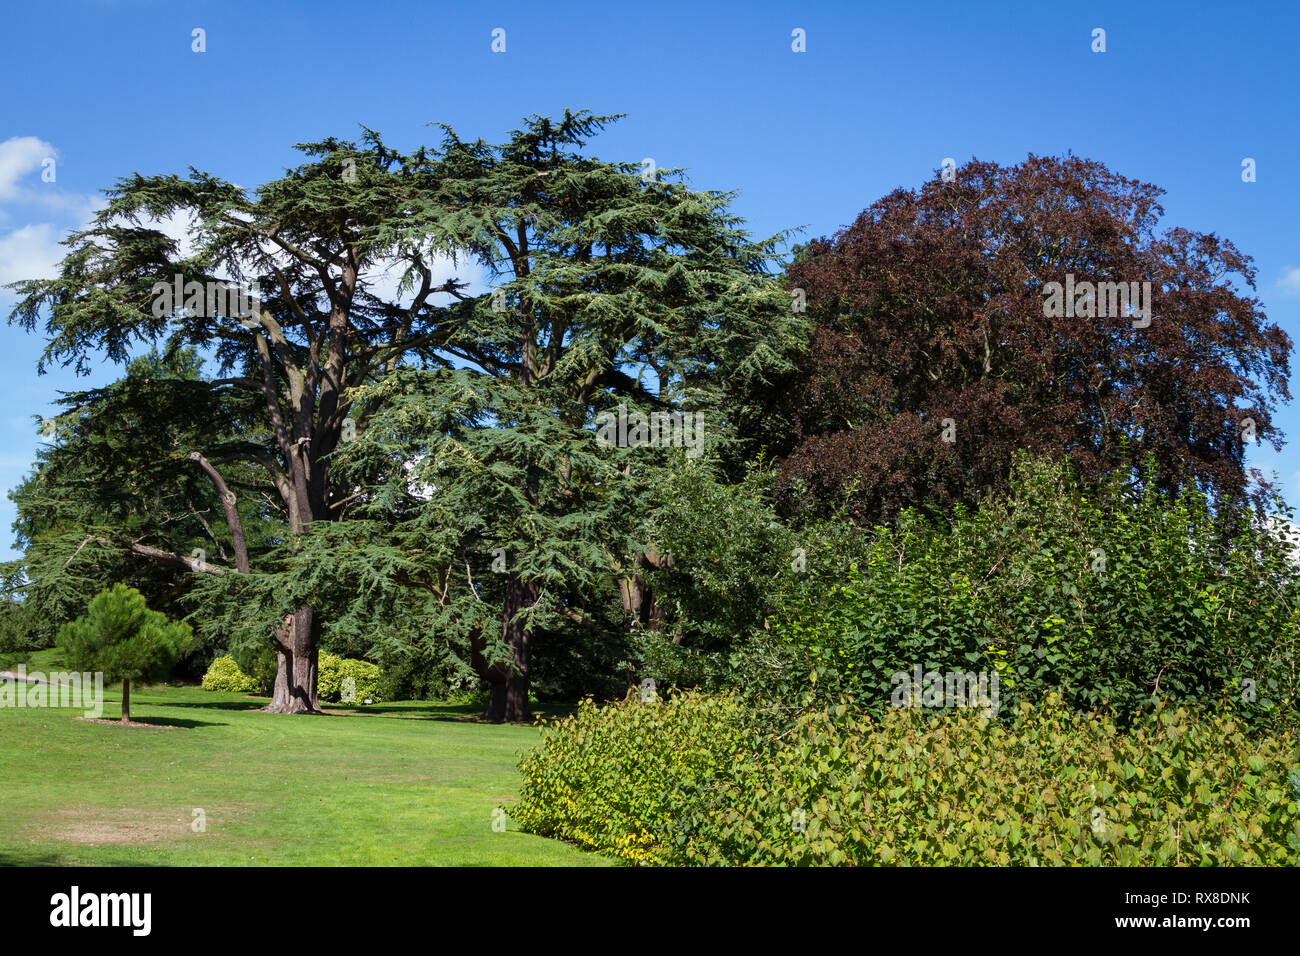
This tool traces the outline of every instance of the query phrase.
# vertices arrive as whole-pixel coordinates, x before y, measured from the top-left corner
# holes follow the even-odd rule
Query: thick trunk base
[[[271,703],[261,710],[266,713],[287,714],[323,714],[319,704],[317,681],[318,661],[318,629],[312,608],[304,607],[285,619],[284,625],[276,631],[275,640],[277,651],[277,670]]]
[[[483,720],[496,723],[508,723],[532,722],[533,716],[528,705],[529,679],[516,673],[511,675],[507,680],[490,684],[490,695],[488,707],[482,716]]]
[[[501,637],[512,653],[511,662],[488,667],[482,652],[482,641],[472,642],[471,662],[478,674],[489,683],[490,695],[488,707],[482,716],[483,720],[496,723],[532,722],[533,716],[529,708],[531,635],[523,621],[514,619],[517,614],[535,602],[538,597],[536,586],[511,573],[506,590]]]

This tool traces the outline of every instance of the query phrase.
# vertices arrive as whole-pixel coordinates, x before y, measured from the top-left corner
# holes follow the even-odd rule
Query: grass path
[[[193,687],[132,688],[132,719],[177,728],[116,726],[79,720],[77,710],[0,708],[0,864],[125,865],[612,865],[613,861],[552,840],[492,827],[493,808],[516,799],[518,754],[538,739],[535,728],[485,725],[467,720],[467,709],[410,702],[361,708],[337,707],[332,717],[288,717],[257,712],[263,701],[236,694],[209,693]],[[105,688],[105,719],[120,716],[120,688]],[[206,833],[192,829],[199,808],[206,818]]]

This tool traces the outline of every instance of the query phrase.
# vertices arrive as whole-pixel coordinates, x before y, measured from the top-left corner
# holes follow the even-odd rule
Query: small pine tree
[[[130,722],[130,684],[132,680],[155,679],[165,676],[178,659],[189,647],[192,636],[191,627],[183,622],[169,622],[164,614],[149,609],[142,594],[133,588],[120,583],[99,593],[91,602],[86,615],[62,626],[56,642],[66,655],[69,665],[77,670],[102,671],[106,680],[123,682],[121,722]]]

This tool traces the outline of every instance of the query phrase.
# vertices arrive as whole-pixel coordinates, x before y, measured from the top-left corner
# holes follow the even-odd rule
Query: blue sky
[[[401,148],[437,140],[428,122],[447,122],[464,135],[497,140],[529,113],[557,114],[567,108],[629,114],[590,146],[600,158],[686,167],[695,187],[740,190],[735,208],[759,235],[804,225],[805,238],[832,233],[893,187],[919,185],[948,157],[1014,163],[1029,154],[1077,153],[1166,189],[1164,224],[1221,234],[1256,260],[1258,293],[1269,316],[1300,342],[1300,195],[1295,176],[1300,154],[1300,93],[1294,53],[1300,30],[1300,4],[1112,3],[657,3],[198,2],[167,0],[43,0],[8,7],[0,34],[5,93],[0,111],[0,283],[52,273],[60,238],[90,215],[101,189],[129,173],[183,172],[190,164],[247,186],[262,183],[298,161],[291,144],[332,135],[350,137],[363,122]],[[109,381],[119,371],[105,363],[81,383],[66,371],[35,375],[41,340],[16,328],[0,326],[0,488],[11,489],[28,470],[38,438],[32,416],[49,413],[57,389]],[[1280,476],[1287,499],[1300,504],[1300,454],[1254,449],[1250,462]],[[1300,416],[1293,405],[1279,419],[1284,431],[1300,440]],[[0,504],[0,545],[10,545],[13,508]],[[1242,183],[1241,162],[1255,159],[1258,181]],[[1106,53],[1092,53],[1093,29],[1106,30]],[[806,53],[790,49],[795,28],[806,31]],[[206,53],[191,51],[195,28],[205,30]],[[55,182],[42,181],[43,159],[54,156]],[[505,29],[505,53],[490,49],[495,28]],[[14,298],[0,289],[0,308],[7,317]]]

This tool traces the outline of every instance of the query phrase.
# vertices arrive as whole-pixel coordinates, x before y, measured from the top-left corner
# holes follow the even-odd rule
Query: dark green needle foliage
[[[669,462],[718,453],[733,440],[733,394],[790,367],[789,357],[802,342],[802,321],[768,273],[776,240],[752,241],[728,209],[730,195],[692,190],[670,172],[643,178],[640,165],[597,161],[579,148],[611,118],[568,113],[558,122],[534,116],[501,146],[461,140],[449,129],[439,150],[427,155],[427,188],[391,233],[396,244],[424,235],[474,255],[490,278],[491,289],[444,309],[445,362],[406,368],[363,386],[350,396],[366,424],[336,458],[359,493],[353,510],[385,525],[358,557],[363,574],[385,564],[416,593],[434,634],[487,680],[494,695],[487,715],[495,719],[525,719],[533,647],[564,644],[564,634],[585,636],[589,661],[618,659],[629,627],[654,626],[641,568],[667,559],[648,538],[652,486]],[[683,414],[681,439],[622,447],[596,441],[600,413],[617,416],[621,405],[628,414]]]
[[[122,723],[130,722],[129,700],[130,682],[164,678],[179,658],[189,649],[192,633],[188,623],[168,621],[164,614],[149,609],[142,593],[121,583],[99,593],[92,601],[85,616],[64,625],[59,631],[58,643],[69,665],[76,670],[103,673],[106,680],[123,682]]]
[[[32,591],[63,615],[75,612],[75,595],[136,574],[157,600],[185,602],[205,639],[279,657],[272,711],[316,711],[316,659],[321,642],[348,653],[435,659],[451,680],[476,675],[491,687],[493,719],[524,719],[534,651],[564,660],[566,672],[614,670],[628,628],[655,627],[664,598],[651,593],[643,572],[671,559],[649,537],[647,489],[674,455],[740,456],[735,434],[764,384],[790,372],[806,337],[803,321],[771,274],[779,237],[755,242],[729,208],[730,194],[690,189],[671,169],[644,176],[641,164],[601,161],[585,144],[614,118],[567,112],[559,119],[531,116],[501,144],[462,139],[445,126],[439,147],[400,152],[366,129],[358,143],[332,138],[299,146],[309,161],[252,191],[203,172],[128,176],[108,191],[108,204],[87,229],[73,235],[57,278],[22,282],[12,320],[47,338],[40,368],[56,362],[84,371],[100,357],[124,363],[137,348],[157,346],[164,367],[193,349],[215,369],[133,372],[110,389],[69,398],[54,449],[20,493]],[[619,410],[692,415],[673,447],[596,445],[596,416]],[[159,303],[178,273],[186,283],[254,283],[249,308],[207,298]],[[189,218],[189,244],[178,243],[160,227],[168,217]]]

